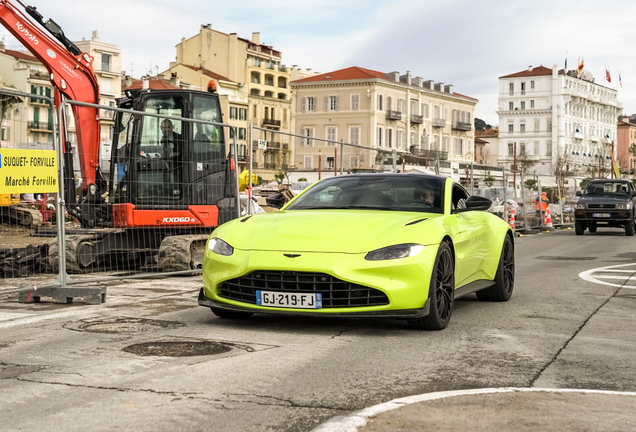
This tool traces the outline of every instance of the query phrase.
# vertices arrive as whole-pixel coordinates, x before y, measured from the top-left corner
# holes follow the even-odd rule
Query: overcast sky
[[[475,116],[497,125],[498,77],[539,65],[563,67],[568,52],[568,68],[575,69],[578,56],[585,58],[585,68],[593,73],[597,83],[617,89],[626,114],[636,113],[636,59],[630,46],[636,32],[636,2],[626,1],[499,1],[450,0],[440,1],[414,0],[387,1],[365,0],[323,0],[319,2],[299,0],[236,1],[182,0],[25,0],[42,14],[55,20],[71,40],[89,39],[93,30],[98,30],[100,41],[116,44],[122,49],[123,70],[138,77],[145,73],[165,70],[176,55],[175,46],[182,38],[198,34],[201,24],[211,23],[214,29],[249,39],[252,32],[260,32],[261,42],[272,46],[283,53],[283,63],[324,72],[355,66],[386,72],[398,71],[454,85],[454,91],[479,99]],[[19,43],[2,28],[8,48],[19,49]],[[611,70],[612,84],[605,81],[605,66]],[[623,87],[618,84],[618,70],[621,74]]]

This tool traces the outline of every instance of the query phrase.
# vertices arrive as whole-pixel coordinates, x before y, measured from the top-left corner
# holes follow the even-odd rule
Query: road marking
[[[636,281],[636,263],[628,263],[630,264],[625,264],[603,267],[587,270],[579,273],[579,277],[589,282],[616,287],[620,287],[628,289],[636,289],[636,284],[632,285],[625,285],[631,281]],[[618,284],[600,280],[602,279],[616,279],[623,280],[624,284]],[[617,276],[606,275],[602,273],[611,273],[609,272],[632,273],[629,275]],[[631,267],[631,270],[622,269],[620,268]]]
[[[54,313],[43,315],[33,316],[29,318],[22,318],[11,321],[0,323],[0,329],[12,327],[22,325],[33,324],[41,321],[59,318],[64,318],[77,315],[87,314],[91,314],[94,310],[80,309],[76,309],[58,313]]]
[[[418,395],[397,399],[370,407],[350,414],[346,416],[338,416],[333,418],[313,429],[311,432],[355,432],[360,428],[367,424],[369,419],[382,413],[397,409],[410,404],[436,400],[452,397],[470,395],[479,395],[497,393],[528,392],[571,393],[597,394],[625,396],[636,396],[636,392],[625,392],[579,389],[537,388],[522,388],[509,387],[505,388],[493,388],[438,392]]]
[[[32,316],[36,314],[13,313],[4,312],[0,312],[0,321],[5,321],[28,316]]]

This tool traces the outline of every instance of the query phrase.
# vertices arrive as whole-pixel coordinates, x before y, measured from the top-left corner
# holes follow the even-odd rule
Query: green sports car
[[[281,194],[268,197],[268,204],[281,209],[277,212],[252,215],[225,223],[212,233],[206,247],[203,265],[203,287],[199,295],[199,304],[209,308],[221,318],[248,318],[254,313],[298,314],[328,317],[381,318],[405,319],[413,328],[439,330],[449,325],[455,298],[475,292],[479,300],[506,301],[510,299],[514,284],[514,236],[510,226],[498,217],[485,211],[492,205],[489,199],[470,195],[453,179],[421,174],[357,174],[332,177],[315,183],[286,204]]]

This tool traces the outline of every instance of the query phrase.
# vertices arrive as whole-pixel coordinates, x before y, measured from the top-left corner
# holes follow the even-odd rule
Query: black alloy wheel
[[[451,317],[454,303],[454,292],[455,288],[454,277],[454,258],[450,247],[447,242],[442,242],[439,247],[432,274],[429,290],[429,298],[430,310],[429,315],[416,320],[409,320],[408,323],[412,328],[430,330],[441,330],[447,327]]]
[[[625,230],[626,236],[633,236],[634,234],[634,220],[632,219],[625,224]]]
[[[576,235],[583,235],[585,230],[585,226],[584,222],[580,221],[575,221],[575,231]]]
[[[502,249],[499,263],[494,281],[494,285],[489,288],[476,292],[477,298],[483,301],[500,301],[498,302],[508,301],[511,297],[514,287],[515,270],[514,251],[513,241],[510,236],[506,235]]]

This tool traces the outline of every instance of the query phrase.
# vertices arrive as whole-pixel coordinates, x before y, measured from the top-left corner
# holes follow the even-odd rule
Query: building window
[[[102,69],[101,70],[105,72],[111,72],[111,55],[109,54],[102,53],[101,58],[101,65]]]
[[[404,131],[400,130],[398,130],[396,136],[396,147],[400,149],[403,147]]]
[[[521,95],[525,95],[525,91],[526,87],[525,86],[525,82],[522,82],[521,85]]]
[[[239,128],[238,131],[238,139],[244,140],[245,138],[246,140],[246,128]]]
[[[307,97],[306,100],[307,103],[306,110],[311,112],[316,111],[316,98],[314,97]]]
[[[301,131],[301,135],[307,138],[301,138],[301,145],[304,146],[312,146],[313,142],[310,138],[313,138],[314,134],[313,132],[313,128],[303,128]]]
[[[393,133],[392,135],[393,130],[389,128],[387,128],[386,135],[386,144],[388,148],[392,148],[393,144]]]
[[[337,137],[336,133],[337,131],[336,127],[327,127],[326,132],[326,139],[331,142],[328,142],[328,145],[335,145],[335,140],[336,142]]]
[[[540,141],[536,140],[534,142],[534,147],[533,154],[536,155],[540,155]]]
[[[326,99],[326,105],[325,110],[328,111],[333,111],[338,110],[339,106],[338,100],[338,96],[328,96]]]
[[[533,89],[535,88],[535,83],[534,81],[530,81],[530,88]]]
[[[357,145],[359,145],[359,127],[355,126],[350,128],[350,144]]]
[[[269,109],[268,107],[264,107],[264,119],[269,119]]]
[[[445,136],[444,138],[443,136],[443,149],[441,150],[448,152],[449,148],[449,137]]]
[[[392,106],[392,97],[388,96],[390,97],[387,97],[387,110],[390,111],[391,111],[393,107]]]
[[[509,86],[509,95],[514,95],[514,83],[510,83]]]
[[[434,106],[434,117],[435,119],[439,119],[440,117],[440,110],[439,106]]]
[[[521,133],[525,132],[525,123],[521,123],[520,126],[520,132],[523,132]]]
[[[359,163],[359,160],[357,156],[351,156],[350,159],[350,166],[351,168],[355,168],[358,167]]]
[[[253,108],[253,118],[257,118],[258,117],[257,112],[257,105],[254,105]]]
[[[421,111],[424,118],[428,118],[429,117],[428,108],[428,104],[424,104],[423,102],[422,107],[422,111]]]
[[[397,111],[401,113],[403,113],[404,109],[403,104],[404,106],[404,100],[400,98],[398,98],[397,101]]]
[[[308,170],[313,169],[312,164],[312,157],[310,156],[305,156],[304,159],[304,168]]]
[[[540,130],[540,119],[534,119],[534,130],[535,132],[539,132]]]
[[[525,110],[525,101],[521,101],[520,104],[520,108],[521,110]]]
[[[327,157],[327,167],[333,169],[334,167],[335,161],[334,157]]]
[[[534,102],[534,100],[531,100],[530,103],[530,108],[533,109],[535,107]]]
[[[380,147],[384,146],[383,145],[383,129],[382,127],[378,127],[377,134],[377,145]]]
[[[525,151],[525,143],[523,142],[520,143],[519,155],[521,156],[525,156],[526,152]]]
[[[514,125],[511,121],[508,125],[508,132],[514,132]]]
[[[510,111],[514,110],[514,104],[513,102],[509,102],[509,110],[512,110]]]
[[[508,156],[510,157],[514,156],[514,144],[512,143],[508,143]]]
[[[357,94],[352,94],[351,97],[351,110],[359,110],[359,95]]]
[[[284,109],[283,112],[283,121],[287,121],[287,109]]]
[[[378,95],[377,104],[377,110],[382,111],[383,109],[383,97],[382,95]]]
[[[547,141],[546,144],[546,156],[552,156],[552,141]]]

